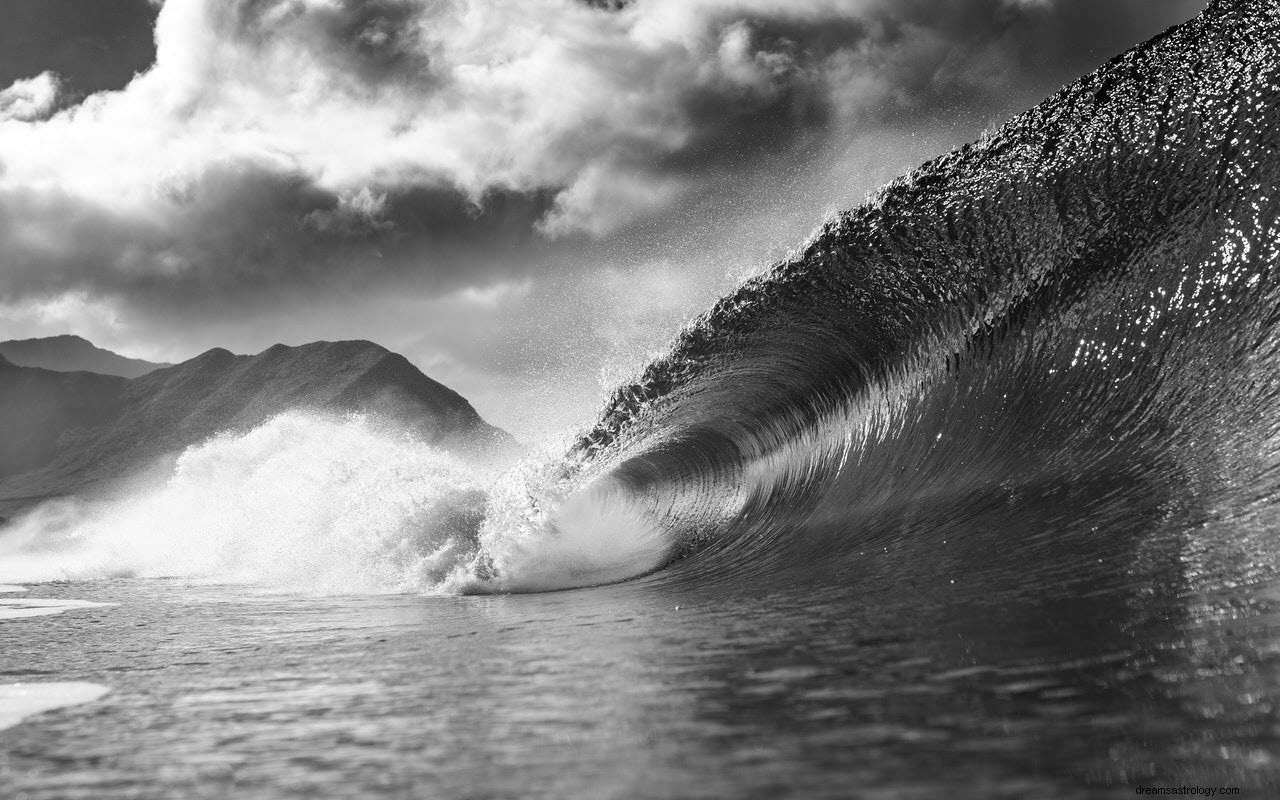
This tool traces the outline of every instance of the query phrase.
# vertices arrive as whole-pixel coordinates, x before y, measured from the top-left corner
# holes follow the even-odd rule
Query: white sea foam
[[[244,434],[218,436],[185,452],[163,485],[108,502],[53,501],[14,522],[0,537],[0,580],[26,583],[118,577],[178,577],[222,583],[244,583],[303,593],[522,591],[587,585],[622,579],[652,569],[665,551],[659,535],[601,482],[583,493],[573,481],[552,479],[562,471],[556,458],[534,459],[503,475],[487,475],[442,451],[358,415],[342,419],[290,412]]]
[[[27,591],[26,587],[9,585],[0,585],[0,594],[13,593],[22,593]]]
[[[91,503],[69,500],[48,503],[18,521],[0,539],[0,574],[3,580],[22,582],[115,577],[180,577],[260,584],[304,592],[400,591],[434,586],[463,558],[471,555],[485,500],[476,477],[455,458],[411,438],[386,432],[365,418],[332,419],[291,412],[243,435],[222,435],[186,451],[163,486],[110,502]]]
[[[34,715],[53,710],[95,701],[108,693],[110,688],[96,684],[79,682],[59,683],[30,683],[0,684],[0,730],[14,726]]]
[[[474,592],[543,591],[602,584],[641,575],[658,567],[669,550],[664,534],[634,504],[630,496],[606,477],[584,482],[560,477],[562,462],[556,459],[530,459],[507,473],[493,489],[489,509],[480,536],[481,551],[475,566],[456,572],[450,586],[458,590]]]
[[[22,598],[23,599],[0,599],[0,621],[37,617],[59,615],[69,610],[109,606],[115,604],[75,600]]]

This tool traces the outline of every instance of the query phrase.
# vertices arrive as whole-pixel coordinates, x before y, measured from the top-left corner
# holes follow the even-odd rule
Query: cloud
[[[7,88],[0,91],[0,122],[9,121],[31,122],[45,119],[51,115],[55,109],[61,92],[61,82],[58,76],[52,72],[46,71],[32,78],[17,80]]]
[[[154,63],[121,88],[81,97],[47,72],[0,91],[0,306],[54,309],[67,296],[155,336],[199,323],[224,336],[236,322],[271,344],[278,329],[312,337],[390,329],[367,298],[412,297],[434,321],[423,322],[463,371],[501,373],[510,363],[565,363],[528,357],[528,348],[556,349],[558,333],[532,330],[539,325],[571,327],[593,301],[585,351],[604,352],[611,318],[652,340],[724,282],[724,274],[795,242],[815,209],[845,204],[887,176],[966,139],[1124,47],[1198,11],[1199,0],[1074,0],[1070,3],[975,0],[166,0],[155,18]],[[629,306],[613,275],[631,274],[635,287],[667,286],[663,307]],[[479,312],[528,316],[528,324],[482,318]],[[318,309],[332,309],[333,320],[313,322]]]
[[[124,87],[137,72],[147,69],[154,59],[152,27],[156,11],[146,0],[4,0],[4,24],[0,26],[0,88],[18,79],[24,79],[50,70],[62,78],[68,96],[82,98],[88,93]]]
[[[173,274],[175,260],[199,261],[209,238],[182,222],[199,208],[219,238],[247,236],[242,255],[264,237],[237,224],[242,198],[266,190],[279,206],[249,201],[277,241],[291,240],[281,229],[292,221],[327,246],[333,238],[394,238],[397,202],[422,190],[455,195],[469,209],[447,225],[463,230],[482,217],[492,196],[552,198],[534,226],[543,236],[606,236],[673,206],[727,174],[751,168],[763,158],[787,158],[824,137],[874,122],[888,109],[908,110],[937,95],[997,94],[1019,78],[1005,52],[989,45],[1012,24],[1008,0],[964,0],[930,16],[918,3],[883,0],[644,0],[632,4],[558,0],[168,0],[156,20],[156,63],[121,91],[101,93],[53,115],[58,83],[50,73],[14,84],[2,96],[0,202],[31,192],[53,195],[129,222],[171,220],[179,228],[153,256],[159,275]],[[975,18],[986,20],[986,42],[969,32]]]

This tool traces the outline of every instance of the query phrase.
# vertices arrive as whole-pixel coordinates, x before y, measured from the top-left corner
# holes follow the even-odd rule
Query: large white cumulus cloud
[[[762,124],[751,115],[825,113],[827,67],[848,63],[859,36],[805,55],[785,34],[764,40],[751,18],[819,25],[833,16],[854,20],[864,3],[808,0],[648,0],[610,11],[580,0],[167,0],[156,21],[156,63],[121,91],[102,92],[54,114],[58,85],[51,74],[19,82],[0,94],[0,299],[73,290],[110,292],[219,290],[347,269],[404,269],[407,263],[447,273],[468,259],[427,258],[412,245],[430,232],[448,237],[450,225],[471,226],[493,196],[517,197],[513,227],[544,237],[603,236],[678,199],[698,183],[689,166],[753,145],[756,128],[805,126]],[[743,129],[725,128],[714,116],[724,110],[741,118]]]
[[[857,13],[859,3],[656,0],[611,13],[569,0],[168,0],[157,19],[157,63],[122,91],[96,95],[48,120],[29,124],[39,111],[11,114],[0,133],[1,189],[63,194],[125,214],[155,214],[190,198],[209,171],[244,168],[295,175],[339,196],[428,184],[455,188],[477,202],[491,190],[526,192],[549,188],[561,194],[545,225],[550,231],[604,230],[611,224],[594,217],[604,211],[624,218],[674,189],[669,178],[636,174],[657,154],[679,152],[698,131],[682,101],[697,90],[762,104],[793,87],[799,67],[782,41],[773,52],[759,47],[749,26],[731,21],[757,11],[800,20]]]
[[[1001,0],[711,0],[166,0],[156,21],[156,63],[120,91],[99,93],[56,112],[57,80],[47,73],[0,91],[0,253],[7,261],[0,296],[74,289],[129,290],[145,283],[250,284],[369,263],[394,271],[412,263],[447,273],[412,244],[474,226],[494,197],[507,198],[495,228],[553,239],[581,235],[599,238],[673,206],[722,176],[794,150],[812,137],[855,128],[897,104],[908,105],[929,94],[996,93],[1019,78],[994,29],[1020,13]],[[988,21],[982,37],[964,27],[978,17]]]
[[[282,339],[353,334],[383,339],[385,330],[418,326],[465,371],[487,370],[486,358],[523,365],[537,326],[555,331],[547,351],[593,312],[607,329],[626,317],[635,292],[600,288],[614,273],[670,306],[664,320],[686,316],[751,255],[797,240],[828,204],[845,206],[879,181],[967,138],[1121,49],[1196,11],[1202,0],[553,0],[164,0],[155,23],[156,61],[121,89],[83,96],[71,68],[27,76],[0,91],[0,333],[57,333],[65,320],[88,334],[115,331],[104,343],[168,340],[177,345],[140,354],[172,360],[240,334],[244,350]],[[506,320],[503,303],[523,303],[524,328]],[[394,326],[385,310],[392,299],[406,304]],[[491,310],[468,298],[507,297]]]
[[[7,88],[0,91],[0,121],[14,120],[28,122],[43,119],[51,115],[55,108],[60,90],[60,81],[57,75],[49,70],[31,78],[17,80]]]

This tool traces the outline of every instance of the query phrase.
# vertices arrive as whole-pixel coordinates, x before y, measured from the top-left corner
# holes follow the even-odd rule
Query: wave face
[[[668,354],[615,394],[598,424],[574,445],[558,481],[590,487],[578,503],[608,510],[630,548],[638,539],[656,548],[631,567],[671,566],[664,580],[776,580],[790,569],[846,568],[860,555],[920,535],[952,543],[995,529],[1005,542],[1049,537],[1172,536],[1273,528],[1277,518],[1280,368],[1280,284],[1280,5],[1262,2],[1216,2],[1201,16],[1114,60],[980,142],[936,160],[888,187],[873,201],[826,224],[796,256],[740,288],[685,330]],[[613,534],[582,508],[548,522],[569,539]],[[1269,537],[1258,534],[1240,568],[1261,569],[1273,561]]]

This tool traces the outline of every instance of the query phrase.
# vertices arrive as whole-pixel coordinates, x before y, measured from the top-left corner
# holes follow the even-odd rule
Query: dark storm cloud
[[[352,78],[368,87],[388,81],[407,81],[427,84],[432,78],[431,43],[422,35],[419,26],[425,5],[417,0],[342,0],[316,7],[285,0],[229,0],[221,11],[232,19],[231,27],[241,40],[266,48],[283,35],[303,41],[316,60],[334,59],[352,72]]]
[[[507,254],[516,249],[531,257],[543,244],[535,239],[533,224],[549,208],[550,197],[493,191],[477,204],[451,189],[422,187],[390,193],[338,195],[317,186],[310,178],[243,165],[212,170],[198,179],[164,187],[166,200],[148,220],[119,216],[68,197],[28,191],[0,194],[0,242],[25,242],[25,248],[9,247],[1,260],[5,279],[0,285],[0,303],[77,291],[112,297],[139,310],[157,306],[189,309],[249,302],[271,304],[282,296],[315,297],[331,290],[357,288],[412,277],[418,289],[440,294],[503,277],[500,266]]]
[[[0,26],[0,136],[0,310],[14,318],[43,314],[69,296],[152,336],[198,321],[240,320],[271,343],[282,328],[321,336],[390,324],[375,308],[398,300],[404,325],[422,304],[435,344],[422,346],[467,374],[509,375],[535,362],[560,375],[575,358],[556,345],[576,337],[613,347],[613,340],[657,338],[723,282],[727,264],[752,263],[780,239],[790,246],[829,204],[846,205],[895,171],[963,142],[1120,51],[1199,11],[1196,0],[168,0],[156,21],[155,63],[126,89],[77,99],[75,91],[123,87],[154,51],[137,49],[137,31],[149,31],[153,9],[143,0],[15,0]]]
[[[147,0],[5,0],[0,10],[0,87],[50,70],[61,76],[72,92],[86,93],[122,88],[136,73],[145,70],[153,61],[155,53],[152,31],[157,9]]]
[[[1066,82],[1091,71],[1110,58],[1171,26],[1191,18],[1205,8],[1206,0],[1169,0],[1157,3],[1138,0],[1057,0],[1044,17],[1019,27],[1016,38],[1007,39],[1006,46],[1018,53],[1020,63],[1032,78]]]
[[[494,192],[557,198],[537,229],[545,235],[605,235],[673,208],[713,186],[719,175],[758,171],[762,161],[808,156],[822,140],[951,114],[981,118],[1007,110],[1009,97],[1037,92],[1066,77],[1096,27],[1123,43],[1161,26],[1195,10],[1192,2],[996,0],[772,0],[650,0],[627,4],[541,0],[500,6],[477,0],[169,0],[160,19],[158,64],[139,86],[95,106],[95,122],[114,114],[116,130],[170,127],[172,134],[158,145],[224,161],[217,140],[260,141],[288,176],[300,167],[332,191],[446,190],[475,200]],[[196,163],[169,169],[202,172],[208,165]]]
[[[888,0],[839,4],[799,0],[789,3],[693,3],[702,11],[685,15],[688,36],[705,44],[699,67],[682,84],[658,87],[667,113],[686,134],[677,142],[619,134],[614,159],[632,173],[660,180],[691,179],[695,195],[701,182],[722,173],[758,171],[763,160],[807,157],[828,137],[855,138],[859,132],[880,128],[902,129],[945,122],[981,125],[1010,111],[1010,101],[1029,103],[1145,37],[1194,15],[1204,4],[1198,0],[1156,3],[1151,0]],[[640,18],[661,3],[611,3],[586,1],[587,5]]]
[[[605,11],[619,11],[633,4],[634,0],[578,0],[585,5]]]
[[[931,0],[899,0],[883,12],[885,19],[901,29],[914,28],[939,31],[948,47],[932,55],[954,65],[985,51],[1005,55],[1013,85],[1039,92],[1085,74],[1113,56],[1175,24],[1191,18],[1205,7],[1205,0],[993,0],[969,0],[946,2]],[[938,74],[939,84],[948,86],[949,78],[964,80],[970,77],[962,71],[950,75]]]
[[[765,86],[701,85],[690,87],[679,99],[694,133],[686,145],[652,161],[679,172],[744,156],[744,160],[782,151],[830,131],[845,135],[860,127],[909,125],[924,118],[953,117],[958,113],[978,118],[1007,110],[1009,94],[1037,98],[1165,27],[1191,17],[1203,7],[1203,0],[1177,0],[1157,4],[1147,0],[897,0],[848,5],[853,14],[833,3],[809,15],[795,16],[798,5],[779,4],[771,10],[727,8],[709,16],[706,24],[720,35],[737,28],[747,32],[752,59],[771,59],[776,66]],[[876,77],[878,85],[857,99],[867,101],[842,118],[838,113],[840,80],[851,78],[850,63],[859,75]]]
[[[744,61],[760,67],[759,81],[747,82],[721,79],[690,86],[673,98],[691,132],[686,142],[673,151],[645,154],[653,168],[677,173],[694,172],[706,168],[750,169],[758,159],[778,155],[809,140],[815,132],[823,132],[832,124],[835,113],[827,61],[837,54],[867,44],[872,35],[866,22],[859,19],[831,19],[801,20],[754,15],[732,16],[719,20],[717,36],[723,43],[736,35],[742,42]]]

